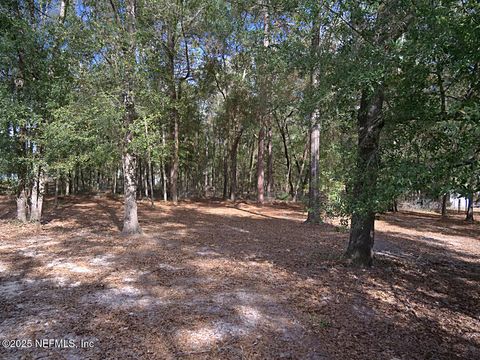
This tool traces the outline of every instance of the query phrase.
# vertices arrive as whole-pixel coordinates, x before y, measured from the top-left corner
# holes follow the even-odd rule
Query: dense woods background
[[[194,197],[252,198],[261,203],[275,199],[305,201],[309,222],[318,223],[327,215],[351,219],[350,242],[346,254],[360,264],[371,264],[375,213],[394,209],[399,198],[425,198],[439,200],[444,216],[450,193],[469,198],[466,219],[473,222],[473,205],[480,189],[480,4],[475,0],[445,1],[317,1],[299,0],[231,1],[213,0],[195,1],[131,0],[87,1],[1,0],[0,5],[0,176],[3,191],[16,195],[18,220],[40,221],[44,192],[64,195],[102,191],[124,194],[125,210],[123,233],[141,233],[136,200],[159,198],[177,203],[179,199]]]

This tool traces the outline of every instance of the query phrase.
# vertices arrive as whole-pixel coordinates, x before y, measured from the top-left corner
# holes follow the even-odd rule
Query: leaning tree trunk
[[[466,220],[467,222],[472,223],[474,222],[473,203],[473,193],[469,193],[468,196],[468,200],[466,216]]]
[[[353,208],[350,233],[350,238],[347,250],[346,255],[354,263],[361,266],[371,266],[373,259],[374,229],[375,210],[372,206],[371,195],[375,194],[377,179],[379,159],[378,151],[380,134],[384,123],[382,115],[383,100],[384,100],[383,88],[380,84],[372,95],[368,95],[366,89],[362,93],[360,107],[357,119],[358,133],[357,158],[357,167],[354,181],[353,192]]]

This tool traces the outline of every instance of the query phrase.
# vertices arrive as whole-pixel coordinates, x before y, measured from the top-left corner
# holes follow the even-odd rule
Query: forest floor
[[[75,341],[75,348],[33,347],[0,350],[0,359],[78,359],[380,359],[480,359],[480,223],[465,224],[462,216],[453,214],[445,221],[435,213],[405,212],[382,215],[376,223],[376,256],[374,268],[364,270],[352,268],[341,258],[349,234],[336,224],[303,225],[305,216],[300,206],[283,204],[259,206],[244,202],[235,203],[215,201],[182,202],[177,206],[157,202],[153,209],[145,201],[139,204],[139,216],[144,235],[128,238],[120,235],[123,206],[120,200],[103,197],[74,197],[63,199],[57,209],[52,209],[52,200],[48,199],[43,224],[21,225],[13,220],[15,209],[12,199],[0,196],[0,339],[66,339]],[[91,341],[92,348],[82,348],[79,341]]]

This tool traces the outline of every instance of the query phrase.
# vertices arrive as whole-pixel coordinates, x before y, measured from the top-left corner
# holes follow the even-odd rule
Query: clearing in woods
[[[16,204],[2,196],[0,209],[0,339],[68,339],[92,341],[94,348],[54,348],[0,349],[1,359],[34,358],[62,358],[227,359],[258,358],[327,359],[480,359],[479,279],[480,229],[478,223],[470,225],[463,222],[463,214],[442,221],[437,214],[405,212],[381,215],[377,224],[375,268],[363,271],[349,267],[341,258],[349,234],[333,224],[303,225],[305,215],[299,206],[280,204],[259,206],[244,202],[183,202],[178,206],[157,202],[154,209],[140,202],[139,213],[144,235],[131,238],[120,236],[123,205],[119,200],[99,197],[74,197],[63,201],[57,209],[52,209],[52,201],[48,200],[44,224],[22,226],[12,220]]]

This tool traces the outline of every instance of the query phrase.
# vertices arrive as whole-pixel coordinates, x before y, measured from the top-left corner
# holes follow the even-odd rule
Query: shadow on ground
[[[213,359],[271,358],[340,359],[456,359],[480,357],[479,318],[478,314],[480,286],[478,267],[480,251],[477,224],[470,228],[468,235],[455,227],[461,224],[438,223],[436,219],[413,214],[386,215],[379,223],[376,242],[377,258],[373,270],[351,269],[341,258],[348,236],[330,224],[316,226],[303,224],[304,217],[297,206],[256,206],[250,203],[186,202],[177,207],[158,203],[155,209],[141,203],[139,215],[145,235],[131,238],[120,237],[122,205],[119,200],[89,197],[64,201],[56,210],[47,206],[46,224],[22,226],[5,220],[0,223],[0,307],[0,337],[18,339],[67,338],[94,342],[93,349],[0,349],[1,358],[16,359],[19,355],[37,357],[80,358]]]

